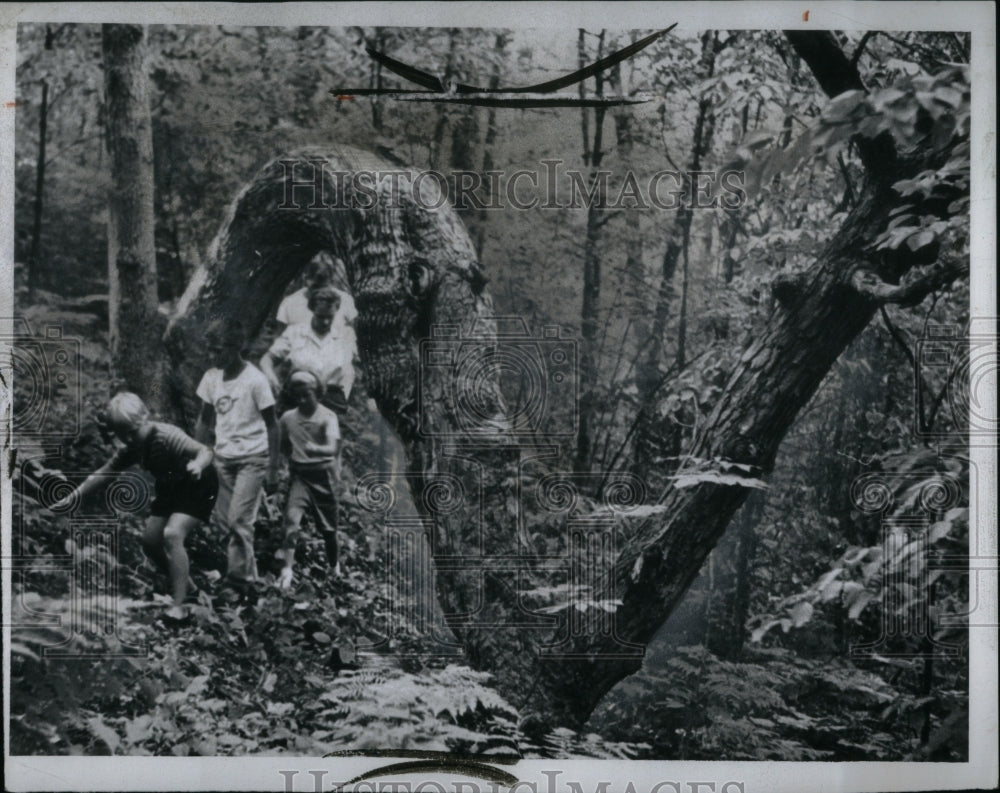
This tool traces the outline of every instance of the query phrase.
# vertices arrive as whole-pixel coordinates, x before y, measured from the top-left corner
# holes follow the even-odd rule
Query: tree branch
[[[868,42],[878,31],[866,31],[859,41],[854,51],[851,56],[850,61],[851,66],[856,68],[860,58]]]
[[[886,328],[890,335],[908,359],[914,371],[918,371],[918,365],[914,354],[908,343],[903,337],[902,333],[891,321],[887,313],[884,305],[879,307],[880,314]]]
[[[872,300],[879,305],[893,303],[909,307],[917,305],[929,294],[948,285],[959,277],[969,273],[968,261],[957,260],[951,262],[943,261],[927,267],[914,269],[907,273],[898,285],[886,283],[870,271],[863,269],[856,270],[851,277],[851,285],[859,294]]]
[[[831,98],[851,90],[868,91],[853,61],[844,53],[833,34],[827,31],[785,30],[784,34],[798,54],[810,69],[824,93]],[[871,171],[889,174],[898,159],[898,155],[890,137],[884,135],[872,140],[857,138],[859,154],[865,166]]]

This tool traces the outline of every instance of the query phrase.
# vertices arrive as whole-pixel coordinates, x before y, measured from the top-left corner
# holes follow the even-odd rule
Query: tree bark
[[[36,182],[33,209],[32,231],[31,244],[28,262],[28,283],[29,301],[33,301],[40,281],[38,269],[41,261],[41,231],[43,212],[43,203],[45,176],[47,131],[48,99],[49,87],[47,80],[41,80],[42,91],[39,122],[39,144],[36,168]]]
[[[160,342],[164,324],[158,314],[154,229],[154,189],[152,131],[145,60],[145,30],[142,26],[105,24],[102,28],[106,114],[106,140],[111,166],[108,227],[110,343],[114,376],[118,385],[139,393],[156,412],[164,408],[164,394],[157,386],[163,379],[150,371],[162,359]]]
[[[706,645],[713,654],[728,661],[740,658],[746,639],[746,625],[749,614],[753,566],[758,546],[756,528],[763,511],[764,493],[754,492],[748,498],[736,516],[723,541],[717,546],[716,553],[728,546],[730,555],[727,561],[727,569],[720,575],[714,590],[717,595],[709,611],[709,631]]]
[[[544,465],[553,448],[523,445],[507,423],[494,353],[502,344],[472,244],[456,214],[446,205],[433,211],[413,198],[412,174],[393,188],[383,179],[373,205],[348,179],[335,179],[332,174],[399,169],[354,148],[308,149],[270,163],[239,195],[207,259],[183,297],[167,335],[179,404],[192,418],[194,386],[207,364],[199,344],[205,323],[219,317],[239,317],[252,332],[270,315],[288,283],[319,249],[344,259],[358,309],[357,332],[365,386],[406,447],[408,475],[373,474],[359,481],[359,503],[382,517],[387,530],[411,530],[430,540],[439,599],[468,664],[494,672],[497,688],[527,714],[537,714],[547,722],[579,727],[609,688],[641,665],[641,651],[678,603],[747,494],[747,487],[706,482],[664,493],[661,513],[631,520],[627,514],[643,496],[606,487],[608,504],[618,506],[617,520],[572,518],[573,495],[592,484],[585,474],[547,474]],[[691,451],[695,458],[730,460],[770,471],[783,436],[848,343],[865,327],[878,307],[877,299],[854,288],[852,274],[862,266],[896,280],[911,263],[902,258],[891,264],[870,250],[870,241],[884,229],[895,200],[891,184],[932,164],[917,158],[904,160],[884,154],[868,161],[868,173],[858,203],[810,268],[779,302],[769,326],[746,348]],[[611,623],[570,608],[555,615],[540,613],[524,602],[524,591],[532,582],[556,578],[573,552],[602,548],[610,562],[593,581],[595,597],[621,600]],[[537,556],[524,529],[524,515],[548,515],[548,534],[565,540],[565,555]],[[410,487],[421,515],[394,516],[395,494]],[[308,185],[289,203],[287,161],[304,163],[296,177]],[[824,48],[823,34],[807,33],[805,45]],[[309,164],[326,164],[317,177]]]
[[[481,172],[485,175],[494,170],[493,147],[496,142],[498,131],[496,108],[491,106],[487,112],[486,131],[484,140]],[[494,44],[494,61],[491,72],[489,87],[493,92],[500,87],[501,69],[501,63],[510,38],[506,32],[496,33]],[[478,225],[475,244],[477,257],[482,258],[486,234],[486,226],[489,216],[489,210],[483,209],[478,212]],[[492,196],[490,190],[492,183],[486,175],[487,205],[492,203]]]
[[[647,338],[650,332],[648,317],[649,300],[643,258],[643,241],[640,224],[641,213],[636,210],[626,210],[625,215],[626,234],[625,249],[625,262],[623,274],[623,290],[629,315],[634,318],[635,337],[641,341]],[[627,108],[623,108],[614,113],[616,141],[621,161],[627,172],[633,172],[635,166],[634,157],[635,134],[632,127],[633,113]],[[613,91],[625,96],[631,87],[626,85],[621,73],[621,64],[617,64],[612,73]],[[636,36],[633,32],[631,44],[635,42]],[[613,44],[609,49],[617,49]]]
[[[580,396],[578,408],[578,430],[574,468],[579,474],[590,470],[593,456],[594,432],[593,422],[597,404],[598,337],[601,284],[600,231],[606,204],[606,183],[600,178],[599,173],[603,158],[603,130],[606,108],[598,106],[594,111],[593,140],[585,146],[584,159],[592,167],[588,188],[595,194],[588,207],[583,259],[583,289],[581,311],[581,335],[579,377]],[[596,95],[603,95],[603,76],[599,73],[594,77]],[[603,58],[605,30],[599,36],[597,59]],[[583,116],[583,130],[587,129],[588,107],[580,109]],[[585,56],[584,40],[581,30],[580,47],[581,59]],[[581,81],[581,97],[585,90]]]

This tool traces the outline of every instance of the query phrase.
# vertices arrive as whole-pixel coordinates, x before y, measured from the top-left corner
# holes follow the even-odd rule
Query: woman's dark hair
[[[315,311],[315,305],[318,300],[329,300],[339,305],[341,301],[340,294],[331,286],[325,285],[314,288],[310,288],[308,292],[308,307],[310,311]]]

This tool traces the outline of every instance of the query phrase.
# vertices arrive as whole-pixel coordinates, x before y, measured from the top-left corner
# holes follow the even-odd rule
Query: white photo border
[[[0,334],[9,333],[13,306],[14,104],[17,24],[27,22],[121,22],[187,25],[222,24],[300,26],[385,25],[423,27],[606,27],[610,3],[512,3],[276,3],[267,4],[187,3],[9,3],[0,5],[0,183],[4,192],[0,207]],[[912,3],[838,2],[768,2],[614,3],[613,19],[615,28],[661,28],[678,21],[680,30],[724,29],[941,30],[972,32],[971,317],[996,317],[996,45],[995,6],[992,2]],[[764,792],[797,791],[904,791],[989,788],[997,786],[997,631],[991,628],[970,629],[969,762],[963,763],[854,762],[843,763],[526,760],[505,769],[544,793],[565,789],[571,781],[588,791],[607,779],[607,793],[684,790]],[[293,790],[311,790],[319,770],[323,789],[391,761],[387,758],[330,759],[283,757],[184,758],[7,756],[9,735],[5,729],[4,764],[8,790],[286,790],[286,777],[278,771],[295,771]],[[997,562],[997,505],[995,483],[971,501],[970,526],[975,528],[978,551]],[[0,463],[0,512],[3,522],[3,556],[10,556],[11,484],[6,444]],[[997,574],[980,576],[978,596],[983,622],[997,623]],[[980,484],[997,482],[996,446],[970,449]],[[10,442],[10,391],[4,386],[0,394],[6,438]],[[4,725],[9,720],[9,656],[4,652]],[[3,603],[10,604],[10,571],[3,571]],[[9,648],[10,628],[4,628],[4,646]]]

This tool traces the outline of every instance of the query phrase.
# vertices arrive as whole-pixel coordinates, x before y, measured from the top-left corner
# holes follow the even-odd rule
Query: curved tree
[[[499,689],[521,708],[571,726],[580,726],[609,687],[639,667],[640,655],[627,648],[644,646],[677,605],[748,492],[735,477],[705,477],[692,487],[668,490],[656,510],[638,510],[619,527],[625,538],[597,596],[618,604],[612,629],[566,633],[566,619],[532,613],[520,600],[518,575],[547,561],[528,555],[519,530],[519,511],[544,508],[541,501],[529,503],[519,487],[520,464],[546,450],[520,447],[508,421],[495,372],[487,367],[470,374],[450,366],[421,366],[422,341],[433,337],[435,326],[457,326],[457,336],[489,346],[497,332],[489,296],[470,238],[451,207],[428,208],[432,184],[374,156],[348,147],[301,150],[267,164],[237,197],[207,259],[186,291],[167,335],[177,409],[191,418],[193,406],[187,400],[207,362],[198,346],[206,323],[218,318],[239,318],[251,331],[263,324],[290,281],[318,250],[342,257],[359,312],[357,336],[367,390],[406,446],[414,495],[437,562],[437,594],[470,664],[494,672]],[[867,175],[857,204],[805,273],[778,284],[778,308],[765,331],[746,348],[706,424],[688,451],[694,458],[735,462],[756,474],[770,470],[783,436],[838,357],[886,301],[910,303],[959,276],[963,268],[928,255],[892,255],[874,245],[903,199],[892,185],[946,163],[956,140],[900,151],[887,132],[857,140]],[[789,40],[830,96],[864,88],[855,68],[827,33],[788,33]],[[455,391],[469,394],[481,423],[471,429]],[[391,499],[376,481],[368,496],[377,508]],[[399,176],[372,182],[364,174],[395,171]],[[554,514],[552,524],[566,529],[565,518]]]

